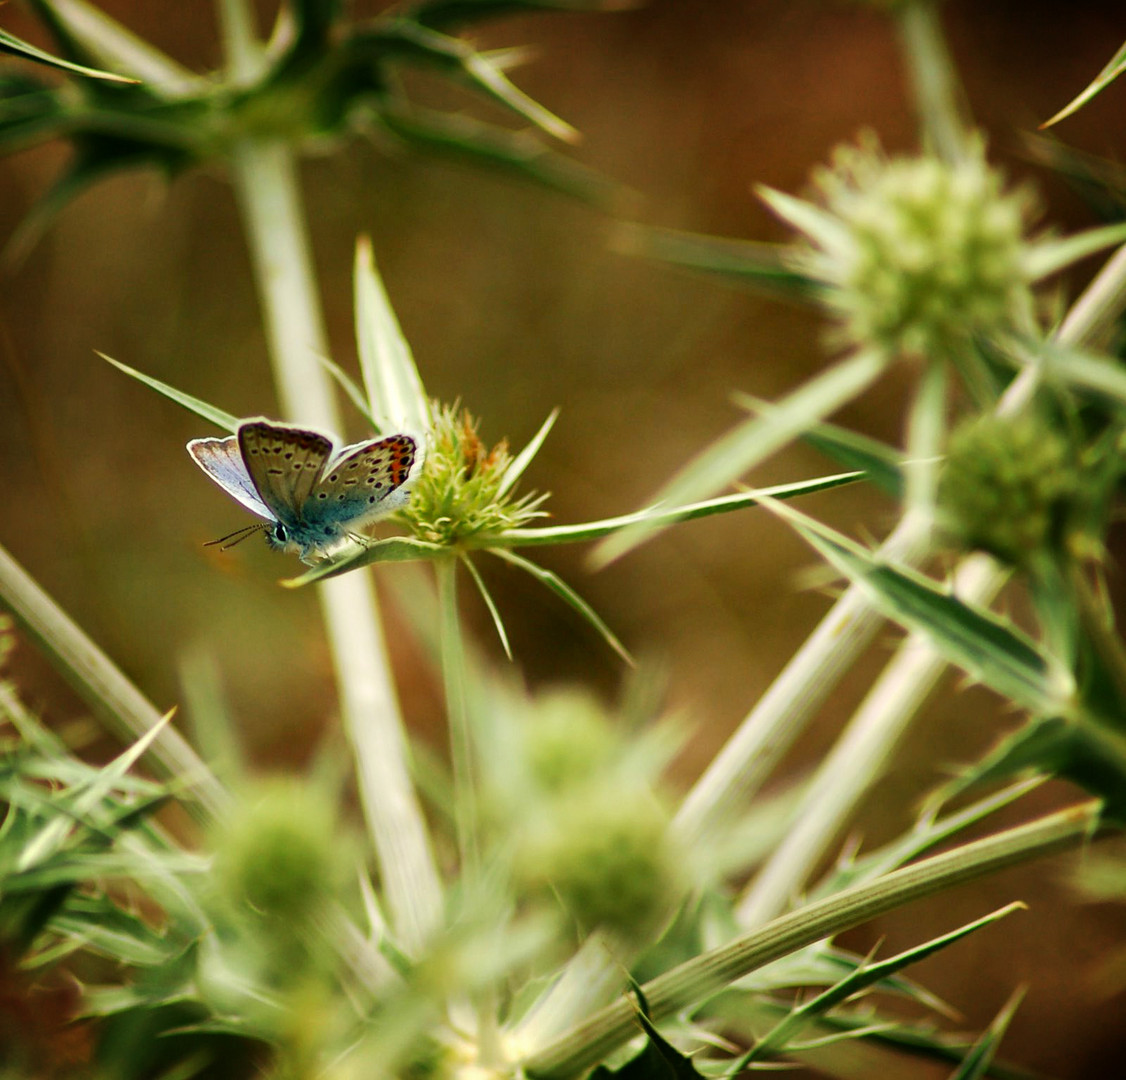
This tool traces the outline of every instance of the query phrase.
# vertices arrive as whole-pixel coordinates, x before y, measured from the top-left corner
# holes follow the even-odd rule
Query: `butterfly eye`
[[[287,543],[289,538],[287,529],[281,522],[276,522],[272,530],[274,540],[278,543],[283,545]]]

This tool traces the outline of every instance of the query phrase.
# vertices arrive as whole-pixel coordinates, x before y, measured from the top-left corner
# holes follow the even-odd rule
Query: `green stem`
[[[920,528],[930,533],[937,489],[939,460],[945,443],[947,398],[949,390],[948,366],[942,361],[930,361],[925,368],[908,417],[906,440],[907,448],[907,460],[904,465],[906,481],[905,499],[906,513],[921,519]]]
[[[785,908],[819,863],[828,845],[837,837],[859,802],[883,774],[885,767],[908,727],[948,664],[922,635],[911,635],[897,650],[810,781],[793,823],[738,905],[737,912],[741,926],[759,925]],[[955,573],[953,589],[956,594],[988,602],[1007,576],[989,557],[977,556],[964,560]]]
[[[467,661],[458,610],[456,573],[457,559],[452,555],[435,561],[438,591],[440,630],[440,650],[443,681],[447,710],[455,800],[454,813],[459,852],[465,879],[473,881],[480,868],[478,842],[478,820],[475,793],[473,747],[467,705]]]
[[[1088,347],[1100,347],[1116,329],[1118,321],[1126,307],[1126,245],[1111,257],[1070,308],[1056,335],[1057,340],[1066,344],[1082,344]]]
[[[651,1019],[655,1021],[701,1003],[736,980],[774,960],[909,903],[1031,859],[1074,848],[1093,834],[1099,823],[1099,803],[1086,803],[962,846],[853,887],[792,912],[723,947],[694,958],[654,978],[641,988]],[[638,1033],[634,1000],[623,997],[522,1062],[523,1071],[537,1080],[563,1080],[588,1069]]]
[[[403,949],[415,953],[439,922],[442,902],[440,883],[422,813],[409,776],[406,743],[371,578],[357,574],[322,582],[318,588],[340,693],[342,720],[354,750],[366,820],[375,847],[393,928]],[[316,357],[329,353],[303,214],[294,153],[280,141],[247,139],[234,146],[231,163],[232,178],[247,232],[282,411],[300,421],[338,431],[341,427],[330,380]]]
[[[849,587],[781,672],[688,793],[673,822],[682,842],[692,845],[707,842],[726,816],[747,804],[804,727],[809,718],[871,640],[883,619],[872,610],[864,590],[855,585]],[[904,518],[880,548],[880,558],[897,563],[913,563],[925,550],[925,533],[913,518]]]
[[[899,37],[914,95],[916,107],[924,136],[929,139],[938,155],[948,162],[957,162],[966,156],[968,144],[967,133],[972,125],[956,77],[956,70],[946,49],[937,3],[932,0],[916,0],[903,6],[898,19]]]
[[[252,82],[261,74],[264,57],[264,50],[256,32],[254,7],[246,0],[216,0],[220,31],[227,63],[227,73],[232,83],[240,85]]]
[[[450,555],[435,561],[438,592],[441,663],[447,710],[454,792],[454,812],[461,864],[461,877],[467,896],[474,897],[481,884],[480,824],[477,800],[476,768],[468,702],[469,667],[465,643],[458,611],[457,588],[457,556]],[[474,1003],[477,1022],[476,1040],[477,1062],[486,1069],[502,1062],[498,1022],[498,1001],[493,988],[486,988],[477,995]]]

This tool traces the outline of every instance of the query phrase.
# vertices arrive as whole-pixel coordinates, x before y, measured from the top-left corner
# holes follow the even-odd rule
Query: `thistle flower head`
[[[417,538],[436,544],[453,545],[485,538],[523,525],[544,514],[538,508],[547,496],[531,494],[514,499],[509,492],[508,474],[513,462],[505,440],[489,449],[477,433],[478,421],[455,404],[436,408],[437,419],[431,430],[430,442],[423,468],[413,487],[409,504],[402,512],[403,519]]]
[[[807,242],[795,261],[828,288],[827,301],[839,319],[841,337],[849,346],[878,349],[887,355],[943,357],[970,334],[1002,332],[1024,324],[1032,311],[1024,236],[1032,205],[1027,191],[1005,191],[1001,174],[988,166],[980,150],[954,163],[929,156],[888,158],[873,137],[857,145],[838,148],[831,166],[814,174],[823,207],[770,200],[777,210],[806,233]]]
[[[527,763],[533,784],[542,791],[552,793],[565,791],[583,782],[599,769],[604,769],[621,750],[620,739],[594,696],[574,688],[550,690],[542,694],[536,710],[528,716],[524,742]]]

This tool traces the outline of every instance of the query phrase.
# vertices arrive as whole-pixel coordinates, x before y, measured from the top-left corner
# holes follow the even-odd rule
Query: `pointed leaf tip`
[[[138,84],[140,80],[111,72],[86,66],[62,59],[40,49],[7,32],[0,30],[0,52],[5,52],[53,68],[99,80],[127,84]]]

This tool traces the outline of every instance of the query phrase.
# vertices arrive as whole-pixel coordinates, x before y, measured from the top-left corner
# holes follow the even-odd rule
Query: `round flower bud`
[[[587,781],[591,775],[604,772],[620,741],[609,723],[604,710],[594,697],[577,688],[550,690],[540,695],[535,709],[529,712],[524,733],[526,757],[532,780],[542,790],[549,793],[561,793]]]
[[[671,851],[667,830],[667,817],[650,792],[610,786],[577,791],[553,804],[550,812],[528,826],[515,859],[514,870],[519,883],[532,892],[552,892],[583,930],[603,927],[629,939],[639,939],[676,903],[680,892],[678,864]]]
[[[338,829],[334,807],[319,789],[295,779],[275,779],[257,786],[215,835],[213,877],[217,898],[236,916],[249,914],[286,922],[295,929],[315,914],[336,885]]]
[[[1004,193],[1001,176],[975,153],[954,164],[929,156],[887,159],[873,143],[839,149],[832,167],[816,176],[829,215],[820,228],[808,230],[815,246],[801,262],[831,288],[828,301],[839,315],[843,336],[851,346],[877,348],[889,355],[945,356],[970,334],[1007,330],[1027,316],[1032,304],[1022,238],[1031,201],[1025,192]]]
[[[1027,567],[1040,555],[1059,550],[1065,542],[1068,524],[1079,490],[1078,468],[1068,442],[1058,432],[1030,418],[1009,419],[989,415],[962,425],[952,436],[939,482],[938,520],[949,537],[964,548],[979,548],[1013,565]]]

